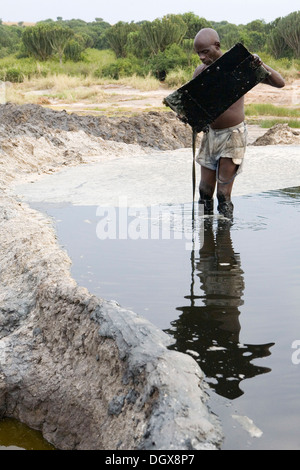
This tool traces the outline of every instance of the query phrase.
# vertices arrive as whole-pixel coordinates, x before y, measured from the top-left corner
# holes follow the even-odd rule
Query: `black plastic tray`
[[[270,73],[262,66],[255,66],[253,62],[253,55],[239,42],[196,77],[168,96],[163,100],[164,104],[174,110],[182,120],[190,125],[196,133],[203,130],[207,125],[211,123],[235,102],[256,85],[265,79]]]

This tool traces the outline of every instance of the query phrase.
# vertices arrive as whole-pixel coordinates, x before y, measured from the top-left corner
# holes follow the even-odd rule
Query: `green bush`
[[[164,52],[159,52],[156,56],[152,58],[151,63],[151,70],[153,75],[160,80],[164,80],[169,72],[174,69],[179,68],[184,68],[188,66],[188,57],[180,46],[176,44],[171,44]]]
[[[103,67],[98,69],[95,73],[96,76],[108,77],[117,80],[120,78],[134,75],[145,76],[147,72],[140,61],[134,57],[129,58],[119,58],[114,62]]]
[[[24,81],[24,74],[19,69],[15,68],[10,68],[5,70],[4,71],[4,77],[5,81],[7,81],[15,83],[20,83]]]
[[[165,82],[168,87],[173,88],[178,88],[180,87],[192,79],[193,74],[193,70],[189,69],[177,68],[173,70],[172,70],[166,75]]]
[[[66,60],[71,60],[75,62],[78,62],[83,59],[83,54],[84,48],[83,44],[78,41],[75,39],[71,39],[67,44],[64,51],[64,55]]]

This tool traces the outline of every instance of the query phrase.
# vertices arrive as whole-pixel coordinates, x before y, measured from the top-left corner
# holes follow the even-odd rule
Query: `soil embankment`
[[[97,298],[76,284],[70,275],[70,259],[58,245],[55,233],[48,219],[18,200],[12,190],[12,182],[33,180],[39,175],[56,172],[63,167],[95,162],[118,155],[149,155],[160,150],[191,148],[191,129],[182,123],[171,113],[150,112],[127,118],[112,118],[101,116],[82,116],[55,111],[35,105],[22,105],[7,104],[0,107],[0,373],[0,416],[14,417],[43,432],[44,437],[60,449],[218,449],[223,436],[217,419],[207,408],[202,371],[190,356],[167,350],[171,339],[146,320],[112,302]],[[271,133],[276,142],[281,134],[285,144],[299,144],[299,136],[284,127],[279,127]],[[259,145],[273,144],[268,137]]]
[[[64,166],[69,166],[96,161],[102,156],[108,157],[120,154],[133,155],[160,150],[178,149],[191,146],[191,129],[178,120],[173,113],[163,113],[151,112],[129,117],[81,116],[64,112],[55,111],[36,105],[29,104],[21,106],[7,104],[0,107],[0,134],[1,138],[0,147],[1,170],[0,181],[2,187],[19,177],[23,179],[30,174],[50,173]]]
[[[170,338],[150,323],[115,303],[97,298],[76,284],[70,275],[70,259],[58,245],[53,227],[47,218],[16,199],[9,183],[47,172],[53,172],[65,165],[76,165],[121,152],[129,152],[133,156],[141,151],[148,152],[165,145],[175,149],[189,144],[190,130],[173,118],[150,113],[138,119],[119,120],[71,115],[31,105],[19,106],[8,104],[0,108],[1,164],[0,198],[0,416],[14,417],[43,433],[44,437],[60,449],[217,449],[223,437],[218,420],[207,408],[205,391],[202,384],[203,375],[197,364],[190,356],[168,350]]]

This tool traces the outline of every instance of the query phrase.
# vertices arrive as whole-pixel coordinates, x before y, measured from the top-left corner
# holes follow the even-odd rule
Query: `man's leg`
[[[200,196],[199,203],[204,204],[204,214],[213,214],[213,195],[215,190],[216,182],[216,173],[215,171],[202,166],[201,167],[201,179],[199,189]]]
[[[232,219],[234,206],[231,200],[231,194],[233,186],[234,180],[238,166],[234,164],[231,158],[221,158],[219,162],[218,180],[217,187],[218,210],[220,214],[227,218]]]

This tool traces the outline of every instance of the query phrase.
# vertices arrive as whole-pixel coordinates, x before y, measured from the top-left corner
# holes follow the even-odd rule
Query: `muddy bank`
[[[116,157],[126,155],[133,156],[143,154],[148,155],[158,150],[177,149],[185,147],[191,147],[191,129],[182,123],[171,113],[155,113],[151,112],[128,118],[116,118],[89,116],[81,116],[53,110],[30,104],[21,106],[10,104],[0,105],[0,187],[4,187],[10,182],[19,178],[23,180],[34,175],[54,172],[62,167],[94,162],[102,158]]]
[[[28,104],[21,106],[9,104],[0,106],[0,133],[10,137],[25,136],[41,137],[48,135],[51,142],[56,146],[60,146],[59,131],[84,131],[87,135],[122,143],[131,144],[136,144],[141,146],[158,150],[176,149],[191,146],[191,132],[190,128],[177,119],[173,112],[160,113],[156,112],[141,113],[135,116],[127,117],[81,116],[74,113],[69,114],[65,111],[55,111],[38,105]]]
[[[42,431],[45,438],[60,449],[184,449],[214,447],[220,440],[219,424],[209,413],[205,404],[205,392],[201,390],[202,372],[189,356],[166,350],[171,339],[150,323],[118,305],[90,295],[87,290],[77,286],[69,274],[70,260],[58,245],[51,225],[43,216],[8,197],[1,197],[0,252],[1,273],[0,342],[1,371],[0,376],[0,416],[14,417],[34,428]]]
[[[256,139],[252,144],[256,146],[277,145],[287,145],[300,144],[300,132],[289,127],[288,124],[277,124],[271,128],[264,134]]]
[[[19,201],[13,194],[10,183],[46,172],[52,172],[64,165],[75,165],[125,151],[132,155],[141,150],[142,146],[109,141],[82,130],[61,129],[60,119],[64,113],[56,113],[36,107],[5,105],[0,110],[1,161],[0,229],[0,417],[13,417],[42,432],[44,437],[60,449],[217,449],[223,439],[219,422],[207,407],[202,371],[190,356],[168,350],[170,337],[143,318],[115,303],[98,298],[76,284],[70,275],[70,259],[58,244],[54,230],[48,219]],[[53,123],[43,119],[50,112]]]
[[[12,188],[17,181],[33,181],[47,173],[51,174],[66,166],[78,166],[105,160],[117,165],[124,159],[142,155],[150,161],[155,151],[191,148],[191,129],[177,120],[173,114],[146,113],[133,118],[113,118],[71,115],[32,105],[19,106],[8,104],[0,107],[0,199],[0,416],[14,417],[43,432],[44,437],[60,449],[218,449],[223,437],[218,419],[208,410],[202,372],[192,357],[167,350],[171,338],[142,318],[114,303],[93,296],[86,290],[77,285],[70,275],[70,259],[58,245],[55,233],[49,220],[20,201],[15,195]]]

